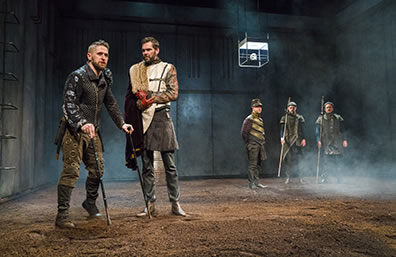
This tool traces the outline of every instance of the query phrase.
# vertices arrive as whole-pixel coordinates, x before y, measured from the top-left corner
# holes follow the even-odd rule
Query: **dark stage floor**
[[[144,207],[139,184],[135,182],[114,182],[105,184],[113,225],[107,226],[105,219],[87,220],[87,213],[80,207],[84,197],[83,184],[79,184],[73,192],[71,210],[71,216],[76,225],[74,230],[55,229],[54,222],[56,211],[56,186],[52,186],[0,205],[0,256],[278,256],[396,256],[396,180],[383,180],[347,178],[343,185],[331,184],[319,185],[310,183],[315,179],[310,177],[304,185],[297,184],[285,185],[281,179],[262,179],[262,183],[268,185],[266,189],[252,190],[247,189],[247,179],[219,179],[188,181],[181,181],[181,205],[190,216],[182,218],[171,215],[165,186],[161,185],[157,189],[159,215],[151,220],[147,218],[138,218],[134,215]],[[99,208],[103,213],[103,201],[99,198]]]

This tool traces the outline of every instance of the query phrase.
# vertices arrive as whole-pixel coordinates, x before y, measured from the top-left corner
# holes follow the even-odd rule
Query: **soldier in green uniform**
[[[244,121],[241,129],[241,133],[242,137],[247,149],[248,157],[248,180],[250,189],[264,188],[267,187],[259,183],[259,171],[261,162],[267,158],[266,154],[265,145],[265,135],[263,119],[260,117],[262,110],[262,104],[260,99],[252,99],[251,105],[252,111],[250,115],[246,117]]]
[[[297,104],[293,101],[288,103],[287,109],[287,113],[282,117],[280,121],[281,127],[281,142],[284,146],[284,149],[282,159],[284,163],[284,168],[286,172],[286,179],[285,184],[291,183],[291,177],[294,176],[299,178],[300,183],[303,183],[303,180],[302,180],[298,163],[302,155],[302,148],[306,146],[306,140],[305,140],[303,127],[304,123],[304,117],[301,115],[296,113],[297,108]],[[286,114],[287,116],[287,122],[286,119]],[[285,127],[285,122],[286,124],[286,130]]]
[[[340,160],[343,155],[344,149],[348,144],[345,136],[343,123],[344,119],[339,115],[333,112],[334,108],[334,104],[331,102],[326,102],[324,105],[325,114],[318,117],[315,123],[316,125],[316,129],[315,131],[317,144],[319,149],[323,149],[324,156],[323,165],[323,172],[321,175],[320,183],[326,183],[328,178],[329,170],[332,169],[334,174],[337,178],[337,183],[342,183],[342,175],[340,169]],[[322,135],[319,134],[322,128]]]

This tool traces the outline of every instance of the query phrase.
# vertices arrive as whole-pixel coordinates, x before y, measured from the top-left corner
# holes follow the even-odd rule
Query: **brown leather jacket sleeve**
[[[177,100],[178,96],[178,91],[179,87],[177,78],[177,74],[176,69],[174,65],[170,64],[170,69],[166,76],[166,85],[167,89],[165,91],[159,92],[154,92],[154,101],[157,103],[166,103],[168,102]]]

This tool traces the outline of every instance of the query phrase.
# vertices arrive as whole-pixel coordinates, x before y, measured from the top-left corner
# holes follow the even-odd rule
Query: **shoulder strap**
[[[161,91],[160,90],[160,89],[162,78],[166,69],[168,65],[169,64],[166,64],[163,70],[160,78],[159,81],[157,92]]]

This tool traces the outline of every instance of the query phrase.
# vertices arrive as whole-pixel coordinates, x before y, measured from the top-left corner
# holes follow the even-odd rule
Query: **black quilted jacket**
[[[91,123],[98,127],[100,123],[100,115],[102,103],[104,104],[110,115],[117,127],[121,128],[124,122],[115,98],[109,86],[112,84],[112,75],[109,69],[104,70],[98,78],[88,65],[86,64],[75,71],[74,71],[69,75],[65,83],[64,96],[63,111],[68,123],[74,131],[78,131],[85,123]]]

